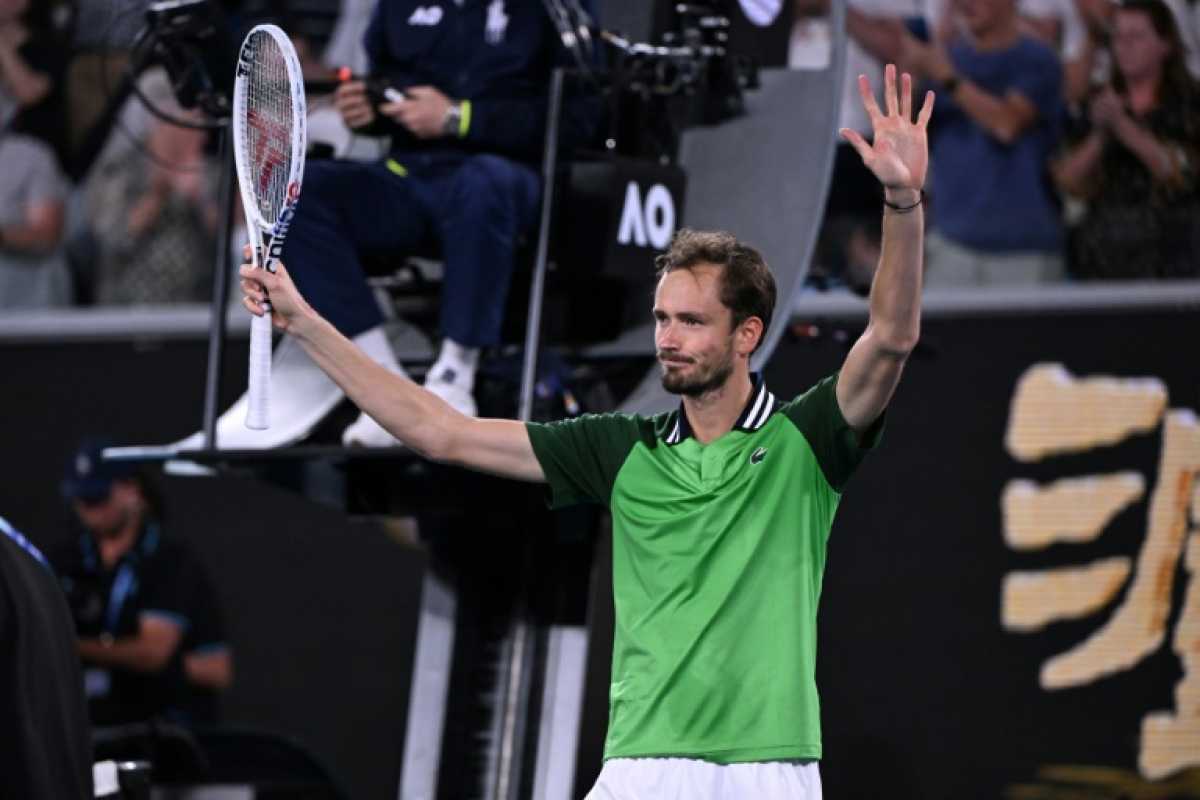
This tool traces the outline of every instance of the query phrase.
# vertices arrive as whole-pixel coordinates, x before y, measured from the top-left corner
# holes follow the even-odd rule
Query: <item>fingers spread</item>
[[[934,106],[935,96],[934,91],[927,91],[925,97],[921,110],[920,110],[917,123],[923,128],[927,126],[930,120]]]
[[[872,149],[858,132],[849,128],[841,128],[838,133],[853,146],[865,163],[872,157]]]
[[[894,116],[899,112],[895,65],[888,63],[885,69],[885,76],[884,95],[887,112],[889,116]]]
[[[860,74],[858,78],[859,91],[864,107],[872,121],[882,115],[871,88],[868,78],[864,75]]]

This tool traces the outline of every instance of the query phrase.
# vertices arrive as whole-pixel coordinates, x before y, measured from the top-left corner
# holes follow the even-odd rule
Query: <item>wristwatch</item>
[[[442,128],[443,135],[454,138],[459,138],[463,112],[461,102],[455,102],[448,106],[443,119]]]

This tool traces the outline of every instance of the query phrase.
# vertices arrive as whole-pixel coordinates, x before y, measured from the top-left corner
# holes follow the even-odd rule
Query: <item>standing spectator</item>
[[[130,149],[100,164],[89,180],[87,204],[95,246],[95,295],[97,303],[105,305],[200,302],[208,298],[219,213],[216,200],[215,173],[204,152],[206,133],[154,118],[142,146]],[[187,120],[198,121],[199,115],[188,113],[161,97],[158,105]]]
[[[75,619],[93,723],[102,726],[160,718],[184,724],[211,723],[217,719],[217,693],[232,683],[232,654],[224,639],[218,604],[204,567],[188,547],[166,533],[157,496],[131,466],[101,461],[102,440],[84,442],[72,460],[62,487],[84,530],[51,555]]]
[[[27,0],[0,0],[0,128],[7,127],[40,139],[50,145],[61,164],[65,164],[66,130],[63,100],[63,81],[65,70],[64,47],[57,37],[52,16],[58,5],[41,0],[34,6]]]
[[[9,133],[0,135],[0,237],[0,309],[37,308],[67,305],[71,297],[71,280],[62,249],[65,209],[66,185],[53,154],[45,144],[29,136]]]
[[[1052,48],[1020,32],[1015,0],[962,0],[954,6],[970,35],[957,38],[948,46],[909,41],[913,68],[942,87],[932,143],[932,228],[927,241],[926,286],[956,286],[1044,283],[1062,276],[1060,214],[1046,168],[1058,138],[1058,125],[1062,111],[1060,66]]]
[[[1086,214],[1071,236],[1069,252],[1071,271],[1079,277],[1104,279],[1193,277],[1200,273],[1200,182],[1196,176],[1200,154],[1200,91],[1186,70],[1181,42],[1171,13],[1161,0],[1127,0],[1118,9],[1114,22],[1113,45],[1115,68],[1111,83],[1093,98],[1089,106],[1090,129],[1056,164],[1055,177],[1061,189],[1086,201]]]

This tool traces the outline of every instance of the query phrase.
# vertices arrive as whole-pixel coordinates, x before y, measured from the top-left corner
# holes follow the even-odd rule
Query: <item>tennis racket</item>
[[[274,270],[298,201],[303,174],[306,140],[306,107],[302,75],[294,47],[283,31],[275,25],[258,25],[249,32],[240,48],[235,79],[232,123],[235,164],[254,267]],[[259,431],[269,427],[271,348],[272,334],[269,303],[262,304],[267,314],[252,318],[249,364],[248,408],[245,426]]]

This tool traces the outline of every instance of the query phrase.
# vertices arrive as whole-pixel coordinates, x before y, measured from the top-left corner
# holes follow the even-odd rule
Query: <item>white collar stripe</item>
[[[767,394],[765,389],[765,385],[760,385],[755,402],[752,408],[745,418],[742,427],[753,429],[755,428],[754,421],[757,417],[760,411]]]
[[[759,419],[753,426],[756,430],[765,424],[774,410],[775,406],[775,397],[773,393],[768,393],[766,404]]]

